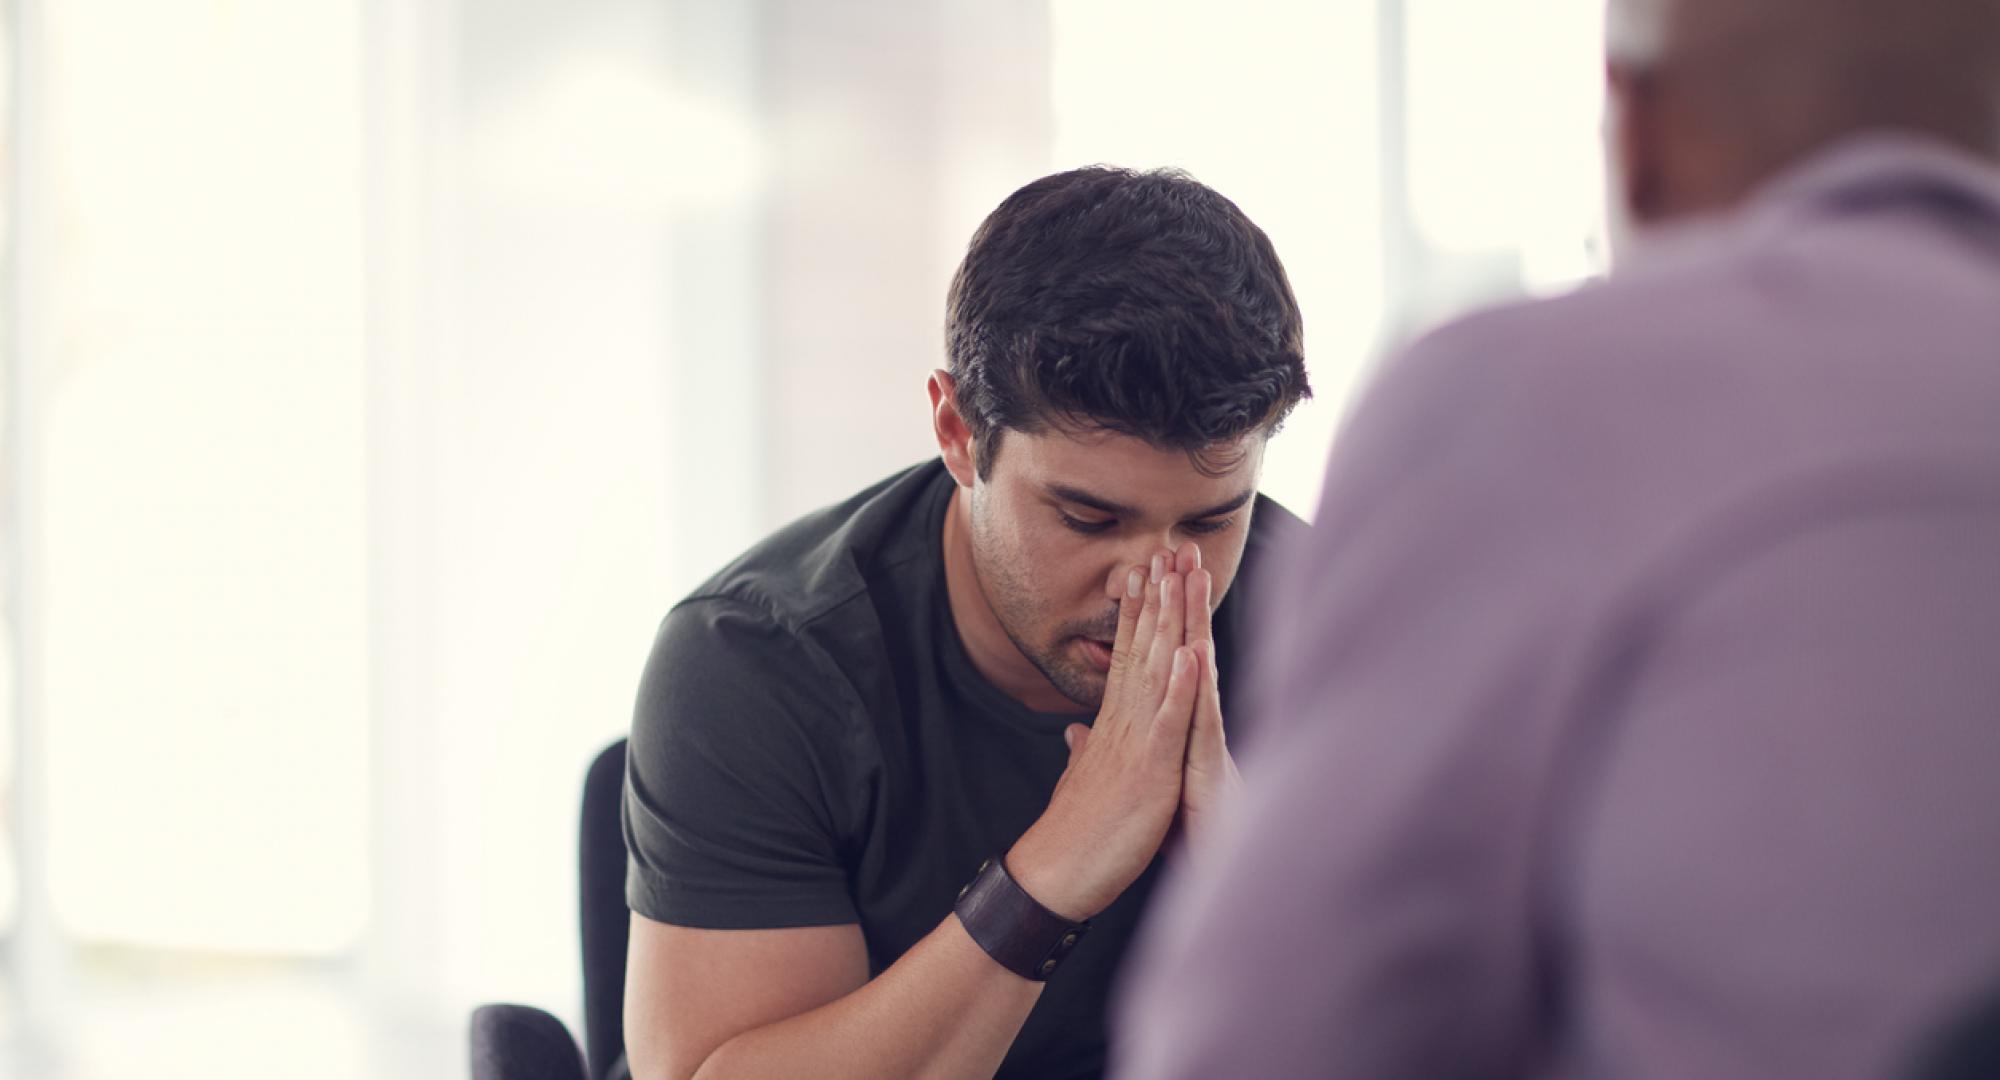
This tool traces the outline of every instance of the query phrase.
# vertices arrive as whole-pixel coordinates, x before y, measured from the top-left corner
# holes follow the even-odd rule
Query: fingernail
[[[1158,554],[1151,558],[1150,571],[1150,581],[1159,582],[1164,574],[1164,558]]]
[[[1129,599],[1137,599],[1141,597],[1146,583],[1145,576],[1138,567],[1134,567],[1128,572],[1126,593]]]

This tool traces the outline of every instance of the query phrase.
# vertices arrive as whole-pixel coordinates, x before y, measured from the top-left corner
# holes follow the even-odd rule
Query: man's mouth
[[[1113,641],[1079,636],[1078,640],[1086,657],[1096,669],[1102,672],[1108,672],[1112,659]]]

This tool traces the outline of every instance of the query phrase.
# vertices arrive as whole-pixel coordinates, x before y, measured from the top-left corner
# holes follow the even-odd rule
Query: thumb
[[[1091,732],[1090,727],[1080,723],[1069,725],[1064,731],[1064,738],[1070,752],[1072,762],[1083,751]]]

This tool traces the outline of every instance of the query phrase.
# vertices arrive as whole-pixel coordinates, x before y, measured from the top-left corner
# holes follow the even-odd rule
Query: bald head
[[[1608,0],[1607,48],[1616,96],[1628,128],[1621,138],[1649,140],[1655,145],[1619,147],[1625,169],[1652,169],[1652,188],[1629,191],[1642,218],[1725,205],[1799,158],[1846,135],[1883,129],[1929,135],[2000,160],[2000,0]]]

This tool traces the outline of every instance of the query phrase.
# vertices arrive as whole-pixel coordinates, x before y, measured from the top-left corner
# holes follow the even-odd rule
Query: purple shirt
[[[1243,765],[1248,790],[1208,860],[1162,895],[1118,1007],[1114,1059],[1124,1077],[1423,1078],[1540,1075],[1715,1080],[1897,1076],[1933,1028],[2000,979],[2000,171],[1917,137],[1873,135],[1834,147],[1768,185],[1736,213],[1664,237],[1631,272],[1566,297],[1483,313],[1428,336],[1388,368],[1335,446],[1315,534],[1295,557],[1256,741]]]

